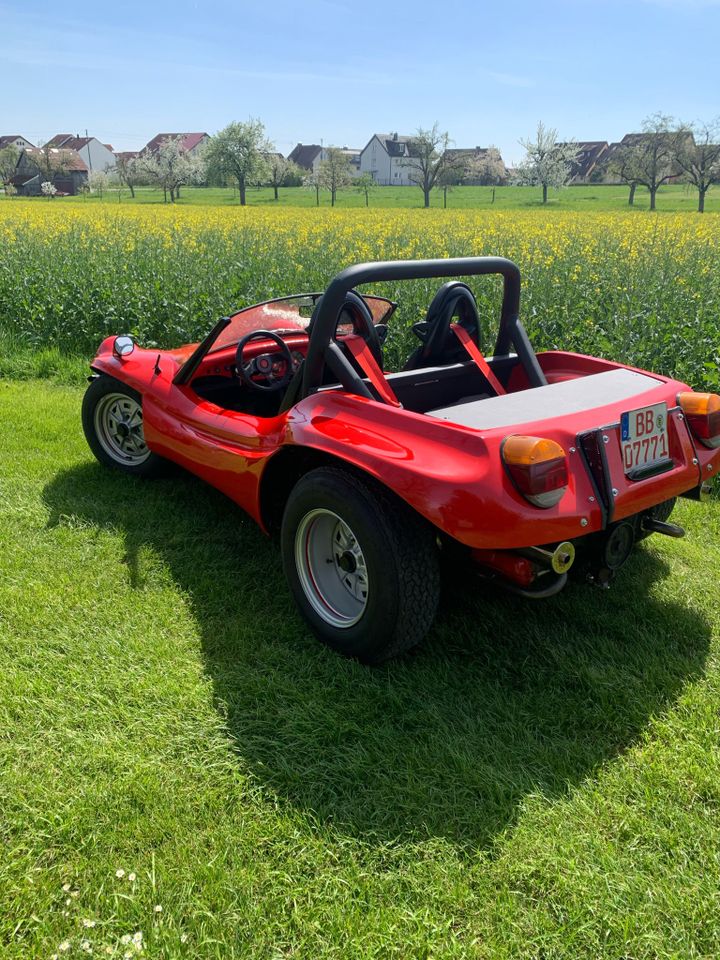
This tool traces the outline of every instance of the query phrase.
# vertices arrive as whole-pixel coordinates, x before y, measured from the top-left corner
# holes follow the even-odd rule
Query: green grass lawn
[[[124,938],[141,933],[146,957],[341,958],[597,958],[716,957],[720,948],[720,751],[717,578],[720,567],[720,504],[681,503],[674,516],[689,529],[687,540],[645,542],[608,592],[575,585],[553,600],[532,605],[467,582],[448,592],[432,635],[415,654],[376,670],[343,661],[308,637],[284,586],[276,547],[228,500],[189,476],[145,483],[108,472],[92,460],[80,432],[78,387],[0,380],[0,837],[0,956],[9,958],[140,955]]]
[[[628,208],[628,188],[622,186],[595,185],[571,187],[563,190],[550,190],[546,210],[587,210],[648,211],[649,195],[644,188],[638,188],[634,208]],[[476,187],[457,187],[447,194],[447,207],[458,209],[530,209],[543,207],[540,188],[529,187]],[[314,207],[316,203],[315,191],[298,187],[279,189],[279,198],[275,200],[272,188],[249,188],[247,194],[247,204],[254,206],[291,206]],[[370,195],[370,207],[406,208],[423,207],[423,196],[418,187],[378,187]],[[183,187],[178,205],[239,205],[238,192],[230,188],[202,187]],[[659,212],[694,212],[697,207],[697,193],[681,183],[663,186],[658,193],[657,208]],[[104,203],[163,203],[163,192],[157,189],[137,187],[134,201],[126,190],[119,199],[113,190],[102,197],[90,196],[79,201],[87,204]],[[365,197],[355,189],[339,190],[336,206],[340,208],[365,207]],[[720,190],[711,190],[706,197],[706,212],[720,212]],[[443,207],[443,193],[436,189],[431,195],[431,207]],[[77,198],[55,199],[35,198],[38,203],[78,202]],[[320,192],[321,206],[330,206],[329,192]]]

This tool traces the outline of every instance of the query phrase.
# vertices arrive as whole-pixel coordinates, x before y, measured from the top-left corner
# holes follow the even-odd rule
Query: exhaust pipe
[[[530,547],[518,550],[517,552],[542,565],[549,568],[558,575],[567,573],[574,563],[575,557],[575,547],[570,541],[563,541],[552,551],[537,547]]]
[[[547,599],[557,594],[565,587],[568,578],[566,573],[553,578],[552,584],[546,586],[541,583],[541,587],[538,589],[520,587],[507,581],[499,583],[503,588],[512,593],[520,596],[526,599]]]
[[[553,550],[535,547],[512,550],[493,550],[475,549],[470,552],[474,562],[500,576],[498,583],[524,595],[535,597],[550,596],[562,589],[567,579],[567,573],[575,559],[575,549],[573,543],[565,541],[561,543]],[[539,590],[531,587],[540,578],[546,579],[549,573],[554,573],[552,586]]]

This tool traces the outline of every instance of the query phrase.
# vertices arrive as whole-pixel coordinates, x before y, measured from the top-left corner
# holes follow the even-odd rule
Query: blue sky
[[[438,120],[458,146],[497,144],[509,163],[523,155],[517,139],[531,134],[538,120],[557,128],[561,138],[614,140],[638,126],[645,115],[659,110],[690,120],[720,115],[720,84],[716,78],[720,49],[720,0],[575,0],[424,3],[329,0],[246,2],[136,2],[108,4],[78,0],[68,5],[35,0],[0,4],[0,134],[20,133],[37,142],[58,132],[92,134],[120,149],[137,149],[158,132],[216,131],[231,120],[259,116],[280,151],[286,153],[299,141],[362,147],[375,130],[410,134]]]

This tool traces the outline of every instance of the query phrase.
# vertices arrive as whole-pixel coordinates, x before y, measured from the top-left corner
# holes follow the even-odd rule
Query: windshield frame
[[[173,385],[180,385],[187,384],[202,361],[207,355],[213,352],[213,347],[223,331],[239,316],[245,313],[261,307],[302,299],[312,299],[314,310],[324,294],[317,292],[297,294],[274,298],[252,304],[238,310],[221,318],[200,343],[178,371],[173,379]],[[371,299],[385,303],[387,308],[376,324],[386,322],[396,310],[398,304],[388,298],[371,294],[359,294],[364,300]],[[272,331],[278,333],[308,333],[307,329],[280,329]],[[216,350],[232,348],[233,342],[218,346]],[[312,321],[310,317],[308,324]]]

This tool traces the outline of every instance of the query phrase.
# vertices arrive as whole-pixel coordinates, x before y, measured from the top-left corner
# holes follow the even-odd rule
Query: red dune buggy
[[[676,496],[704,499],[720,462],[720,396],[694,392],[684,383],[599,358],[558,351],[535,354],[519,318],[520,276],[516,264],[499,257],[362,264],[343,270],[323,293],[289,297],[257,304],[220,320],[201,343],[169,351],[140,349],[129,336],[110,336],[99,347],[81,415],[91,451],[103,463],[134,475],[156,475],[172,460],[211,483],[247,511],[267,531],[280,529],[284,571],[301,612],[319,638],[334,649],[367,662],[379,662],[416,644],[431,626],[438,602],[440,554],[450,551],[484,576],[526,598],[549,597],[563,588],[573,563],[585,579],[606,585],[641,538],[653,532],[682,536],[669,517]],[[412,327],[419,343],[400,371],[384,371],[383,344],[396,304],[381,297],[359,295],[356,287],[375,282],[475,276],[500,273],[504,282],[501,315],[492,357],[480,352],[488,326],[467,283],[452,279],[440,286],[423,321]]]

